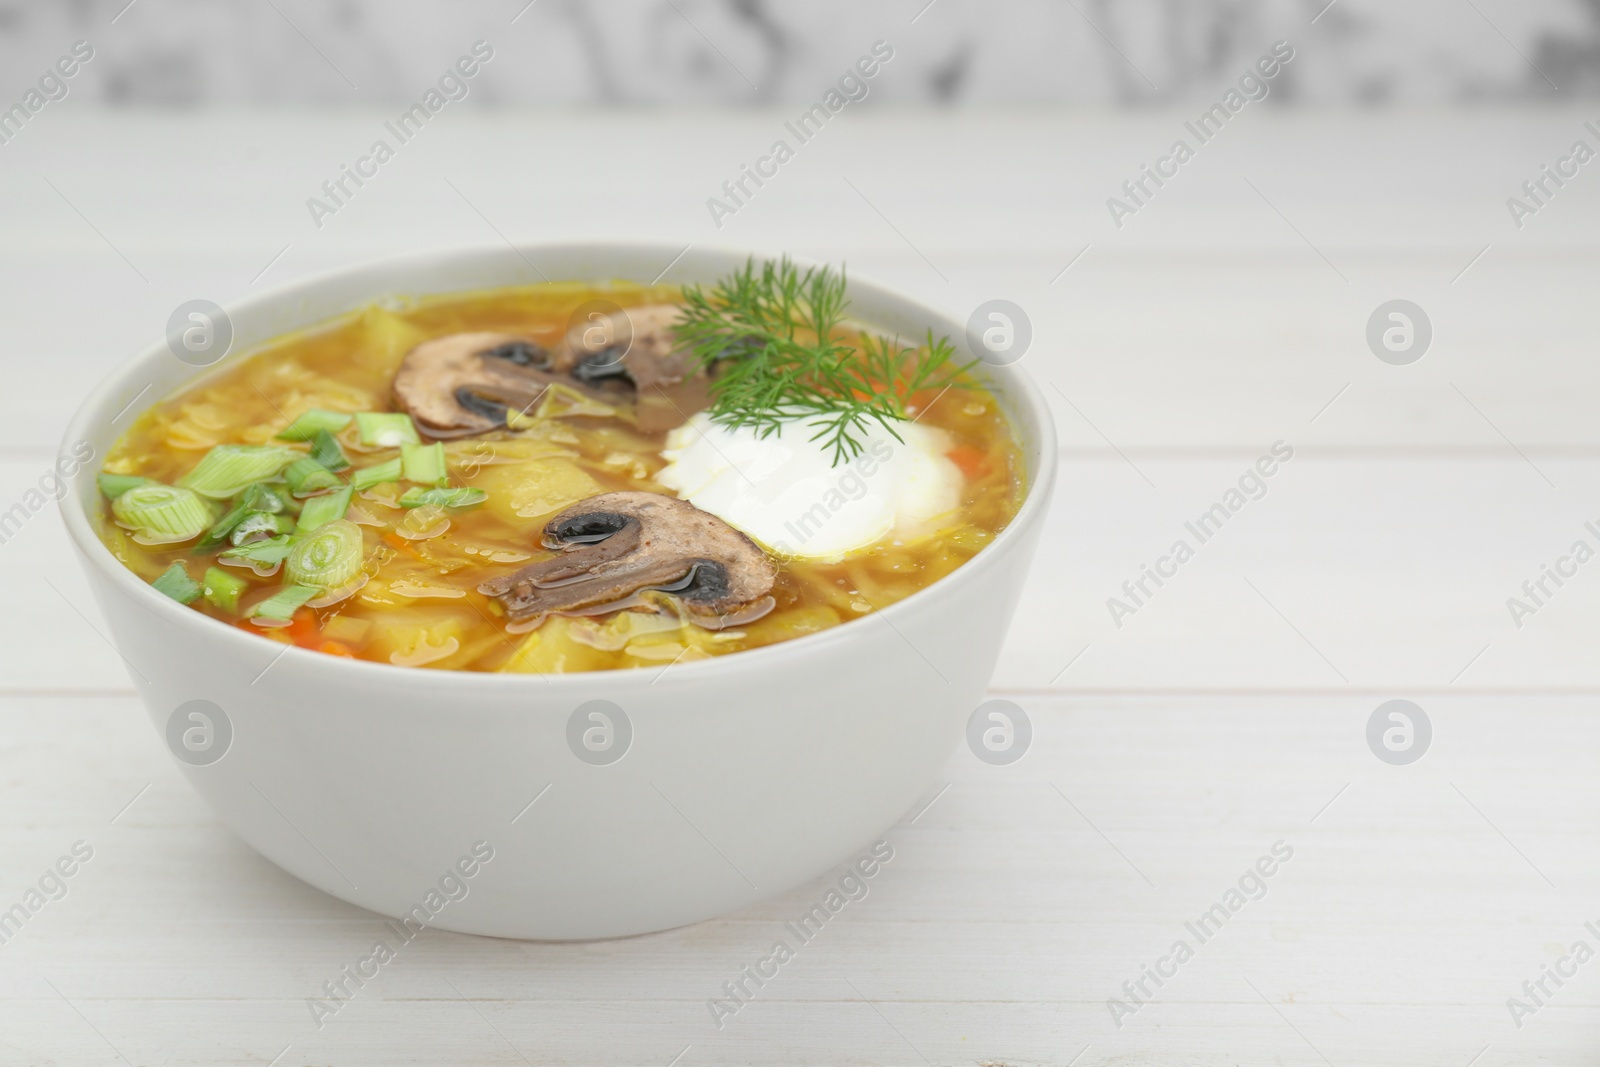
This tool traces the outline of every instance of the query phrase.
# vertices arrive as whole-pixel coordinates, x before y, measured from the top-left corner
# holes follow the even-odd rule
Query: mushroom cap
[[[566,380],[565,375],[552,373],[549,352],[526,337],[490,332],[472,332],[447,335],[418,344],[402,361],[391,387],[396,405],[410,415],[422,433],[432,439],[463,437],[505,428],[507,408],[524,410],[536,401],[552,383]]]
[[[552,368],[569,373],[580,382],[597,383],[621,379],[631,381],[637,394],[637,423],[646,433],[672,429],[711,404],[708,383],[697,356],[677,343],[673,329],[683,310],[675,304],[657,304],[635,307],[611,313],[600,320],[575,324],[549,354]]]
[[[678,347],[672,329],[682,313],[677,305],[661,304],[640,306],[611,313],[598,322],[576,323],[550,353],[550,365],[557,370],[570,372],[582,382],[625,374],[641,392],[657,385],[671,385],[695,375],[700,364],[692,352]]]
[[[679,597],[695,621],[716,629],[734,615],[738,622],[752,621],[771,610],[776,567],[753,541],[715,516],[677,498],[641,491],[621,491],[590,497],[558,513],[543,529],[543,545],[562,554],[479,585],[480,593],[498,598],[513,624],[540,618],[554,612],[592,614],[610,607],[621,608],[640,590],[659,590]]]

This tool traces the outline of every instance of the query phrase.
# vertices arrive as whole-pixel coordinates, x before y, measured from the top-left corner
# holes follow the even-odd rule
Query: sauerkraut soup
[[[1009,523],[1024,496],[1020,454],[997,398],[946,338],[886,336],[850,319],[842,272],[755,262],[713,286],[680,288],[558,283],[386,303],[269,344],[144,412],[112,449],[101,474],[100,538],[122,563],[169,598],[264,638],[330,654],[404,666],[484,671],[562,672],[668,665],[771,644],[847,623],[897,602],[963,565]]]

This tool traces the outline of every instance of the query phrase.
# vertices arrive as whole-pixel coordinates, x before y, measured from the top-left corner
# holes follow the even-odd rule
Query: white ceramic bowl
[[[141,409],[201,376],[158,342],[100,384],[72,421],[62,451],[87,441],[97,458],[76,475],[62,512],[97,599],[158,733],[194,729],[190,743],[205,746],[204,722],[173,713],[196,699],[223,709],[209,750],[232,725],[224,756],[206,765],[173,761],[227,824],[266,858],[329,894],[392,917],[467,891],[429,916],[430,925],[470,933],[534,939],[602,938],[668,928],[727,913],[816,877],[871,844],[932,786],[984,694],[1039,537],[1054,476],[1056,445],[1047,407],[1032,381],[1012,366],[992,371],[1026,456],[1029,493],[1012,525],[957,572],[879,613],[797,640],[668,669],[529,676],[400,668],[287,648],[216,621],[161,596],[116,561],[93,532],[98,460]],[[225,367],[262,342],[393,294],[428,294],[530,283],[547,278],[653,280],[679,251],[667,246],[562,245],[462,250],[393,259],[295,283],[228,308],[236,337]],[[571,713],[593,698],[614,701],[632,722],[632,744],[617,762],[597,766],[579,759],[567,742]],[[896,294],[851,278],[854,315],[883,329],[961,337],[962,325]],[[709,282],[743,263],[747,253],[695,249],[675,263],[668,282]],[[465,856],[473,875],[440,882]]]

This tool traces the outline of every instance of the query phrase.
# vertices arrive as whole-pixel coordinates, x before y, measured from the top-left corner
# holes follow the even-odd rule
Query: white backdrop
[[[474,88],[475,104],[745,104],[809,100],[875,39],[888,38],[900,51],[894,71],[875,89],[878,102],[1009,104],[1133,105],[1180,102],[1206,95],[1279,37],[1317,45],[1279,88],[1278,99],[1324,104],[1455,103],[1588,97],[1600,92],[1600,10],[1584,0],[1018,0],[886,0],[465,0],[446,4],[413,0],[261,0],[247,3],[206,0],[8,0],[0,6],[0,92],[17,93],[73,39],[88,39],[103,53],[74,91],[112,103],[373,104],[409,100],[475,39],[485,39],[506,55]]]

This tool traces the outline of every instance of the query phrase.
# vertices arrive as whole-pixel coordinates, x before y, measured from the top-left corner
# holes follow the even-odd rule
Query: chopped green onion
[[[444,486],[448,478],[444,448],[442,443],[437,442],[428,445],[412,444],[401,445],[401,456],[403,468],[403,478],[422,485]]]
[[[351,465],[334,437],[326,429],[319,429],[313,437],[311,449],[311,457],[328,469],[336,472],[347,468]]]
[[[228,540],[231,533],[245,516],[251,512],[241,504],[236,504],[217,522],[209,530],[194,546],[194,551],[199,552],[207,551]]]
[[[101,491],[108,499],[115,500],[127,490],[142,485],[153,484],[152,480],[144,477],[106,473],[100,473],[97,478],[97,483]]]
[[[166,571],[152,582],[153,588],[181,604],[188,605],[201,595],[201,586],[192,579],[181,562],[174,562]]]
[[[416,444],[421,442],[409,415],[402,413],[361,412],[355,415],[359,438],[362,445],[376,447],[393,447],[408,443]]]
[[[351,475],[351,483],[356,490],[363,491],[381,483],[396,481],[402,477],[403,465],[401,457],[397,457],[386,462],[357,470]]]
[[[412,508],[430,505],[438,505],[457,510],[475,506],[487,499],[487,493],[483,490],[471,487],[441,488],[412,487],[400,497],[399,502],[402,507]]]
[[[352,497],[353,489],[348,485],[335,492],[307,499],[298,519],[297,528],[302,533],[315,530],[326,524],[343,518]]]
[[[239,596],[248,588],[249,584],[245,579],[234,576],[217,567],[210,567],[205,571],[202,581],[203,593],[207,602],[220,609],[230,612],[237,612]]]
[[[245,543],[258,535],[265,534],[267,539],[294,532],[296,528],[296,522],[287,516],[275,515],[265,512],[254,511],[247,514],[242,518],[230,533],[229,540],[235,546]]]
[[[352,420],[353,416],[349,414],[329,411],[324,409],[310,409],[299,416],[284,430],[277,435],[277,439],[287,441],[309,441],[320,431],[335,433],[347,426]]]
[[[340,487],[343,483],[335,474],[311,457],[303,457],[290,464],[284,472],[284,476],[293,495],[302,497],[321,491]]]
[[[207,532],[192,548],[197,552],[207,551],[227,540],[233,530],[243,518],[253,510],[247,499],[255,487],[253,486],[238,496],[230,508]]]
[[[311,587],[292,585],[287,585],[266,600],[256,604],[251,613],[252,616],[265,616],[272,619],[289,620],[301,606],[318,594],[319,590]]]
[[[113,513],[118,523],[134,531],[151,543],[169,543],[191,540],[212,524],[212,515],[205,502],[190,489],[151,483],[126,489],[113,502]]]
[[[293,546],[293,539],[287,535],[266,540],[250,542],[224,550],[220,557],[268,566],[279,564],[287,557]]]
[[[229,499],[251,484],[276,476],[299,455],[294,449],[278,445],[223,445],[213,446],[192,470],[178,480],[177,485],[213,499]]]
[[[259,483],[248,488],[238,499],[250,510],[278,514],[286,510],[287,503],[284,497],[269,484]]]
[[[194,551],[206,551],[232,537],[232,543],[237,544],[243,539],[234,533],[237,527],[252,513],[274,515],[285,510],[286,504],[282,497],[264,483],[257,483],[249,487],[235,499],[233,506],[207,533],[194,547]],[[276,532],[289,532],[294,528],[291,524]]]
[[[349,520],[338,519],[327,523],[298,541],[285,562],[285,575],[290,584],[311,587],[323,591],[342,588],[351,582],[361,571],[363,559],[363,538],[361,528]]]

